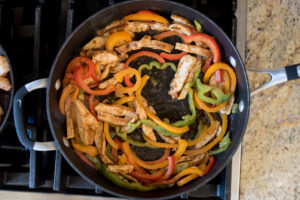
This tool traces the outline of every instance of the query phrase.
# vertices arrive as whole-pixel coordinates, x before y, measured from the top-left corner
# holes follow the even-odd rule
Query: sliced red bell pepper
[[[167,31],[163,32],[159,34],[153,36],[154,39],[157,40],[161,40],[167,37],[175,36],[175,35],[182,38],[183,39],[185,43],[187,43],[186,38],[187,36],[178,32],[174,31]]]
[[[165,181],[168,179],[169,179],[172,174],[175,167],[175,158],[172,154],[172,156],[169,156],[168,159],[168,169],[164,176],[162,177],[158,180],[151,184],[152,185],[160,185]]]
[[[203,33],[196,33],[189,36],[185,36],[185,39],[187,43],[196,42],[204,42],[209,48],[213,55],[213,61],[214,63],[221,62],[221,55],[219,47],[217,43],[213,37]]]
[[[211,169],[213,166],[215,162],[215,158],[212,156],[210,156],[209,159],[209,163],[205,171],[202,175],[203,176],[207,174]]]
[[[194,28],[190,28],[190,29],[193,34],[198,33],[200,33]]]
[[[85,91],[86,92],[90,94],[99,95],[107,95],[112,92],[115,91],[115,86],[109,86],[106,88],[102,90],[92,90],[83,82],[82,77],[83,68],[78,66],[77,68],[76,66],[74,73],[74,77],[79,87]]]
[[[91,167],[94,168],[95,168],[95,165],[89,160],[87,160],[89,159],[85,157],[87,156],[85,156],[80,152],[77,150],[75,150],[76,154],[87,164]]]
[[[95,109],[94,103],[94,99],[95,95],[91,94],[88,101],[89,105],[89,109],[93,116],[97,119],[97,115]]]
[[[113,162],[117,164],[118,162],[118,152],[117,151],[119,150],[112,147],[111,149],[111,153],[113,158]]]
[[[174,156],[169,156],[168,159],[169,164],[168,165],[168,170],[165,175],[164,175],[162,180],[166,180],[171,176],[173,171],[175,167],[175,160]]]
[[[135,13],[150,13],[156,15],[158,14],[154,12],[149,10],[141,10]]]
[[[128,67],[131,62],[139,57],[145,56],[150,57],[157,59],[160,63],[165,63],[165,62],[164,58],[157,54],[149,51],[141,51],[139,52],[138,52],[130,56],[126,61],[124,65],[124,68],[128,68]],[[129,76],[125,76],[124,79],[124,81],[127,87],[133,87],[134,85],[130,80]]]
[[[183,52],[176,54],[170,54],[163,52],[159,54],[161,55],[160,56],[168,60],[178,60],[182,58],[183,56],[188,54],[187,52]]]
[[[215,74],[216,72],[216,80],[218,83],[222,82],[222,73],[220,69],[216,70]]]
[[[115,136],[114,140],[118,145],[120,150],[123,152],[122,147],[122,142],[116,137]]]
[[[152,174],[142,174],[138,172],[134,171],[133,171],[130,173],[128,174],[131,175],[139,179],[143,180],[143,179],[147,180],[151,180],[153,181],[157,180],[163,176],[164,175],[164,171],[162,170],[159,171],[159,172]]]
[[[205,73],[206,73],[206,72],[211,65],[212,59],[212,57],[208,57],[210,58],[207,58],[205,63],[203,67],[202,68],[202,72]]]
[[[81,77],[84,79],[91,77],[96,81],[101,81],[96,77],[95,72],[95,65],[92,61],[92,60],[86,57],[76,57],[69,63],[66,70],[66,74],[68,73],[72,73],[75,69],[77,66],[81,66],[83,64],[87,66],[88,66],[88,72]],[[64,80],[65,83],[68,80]]]

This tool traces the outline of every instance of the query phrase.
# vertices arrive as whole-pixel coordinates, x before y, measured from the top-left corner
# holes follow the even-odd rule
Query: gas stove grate
[[[73,30],[76,27],[85,19],[97,11],[107,6],[120,2],[120,0],[108,0],[104,1],[94,0],[29,0],[27,1],[15,0],[0,1],[0,42],[6,51],[12,63],[16,82],[16,90],[26,83],[39,78],[48,77],[52,63],[60,46]],[[58,151],[54,152],[40,152],[30,151],[22,146],[18,140],[14,128],[12,115],[6,128],[0,135],[0,189],[5,190],[57,192],[74,194],[98,195],[107,197],[111,196],[83,179],[71,168]],[[194,8],[202,12],[212,19],[231,37],[233,42],[236,42],[236,19],[234,15],[237,4],[236,0],[191,0],[187,1],[176,1]],[[45,108],[45,91],[35,91],[25,98],[24,102],[25,106],[25,116],[27,120],[27,131],[31,138],[40,141],[50,141],[52,138],[50,130],[47,123],[47,118]],[[199,190],[180,196],[184,199],[230,199],[231,178],[231,162],[217,177]]]

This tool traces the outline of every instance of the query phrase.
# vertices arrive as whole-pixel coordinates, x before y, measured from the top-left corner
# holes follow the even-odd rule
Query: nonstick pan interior
[[[6,53],[0,44],[0,55],[5,57],[7,61],[10,68],[10,72],[5,76],[10,80],[12,87],[11,91],[8,91],[0,90],[0,105],[2,108],[4,112],[4,114],[1,118],[0,125],[0,134],[5,127],[9,117],[12,106],[14,90],[14,81],[12,68],[10,62]]]
[[[193,9],[173,2],[151,0],[153,1],[132,1],[115,5],[100,11],[88,19],[74,31],[59,51],[51,70],[47,92],[47,110],[50,127],[54,137],[62,154],[73,168],[82,176],[105,191],[115,195],[134,198],[171,198],[195,189],[206,183],[218,174],[226,165],[230,160],[240,143],[246,127],[249,113],[249,90],[247,78],[243,63],[237,51],[229,39],[221,29],[204,15]],[[108,180],[99,172],[91,168],[87,165],[76,155],[72,149],[64,145],[63,138],[66,134],[65,118],[59,113],[58,102],[61,92],[55,88],[56,81],[62,81],[67,64],[73,57],[77,55],[78,49],[91,39],[95,35],[96,31],[113,21],[120,19],[124,16],[142,9],[147,9],[155,11],[165,16],[169,16],[174,13],[192,20],[197,19],[203,26],[205,32],[216,37],[216,39],[221,49],[223,60],[229,64],[232,59],[236,62],[234,69],[237,76],[237,89],[235,94],[236,102],[243,104],[241,112],[230,116],[230,120],[229,129],[232,142],[229,148],[225,152],[218,155],[214,166],[208,174],[189,183],[181,187],[174,187],[162,190],[157,190],[150,192],[142,192],[129,190],[118,187]],[[189,111],[185,101],[173,103],[175,102],[170,103],[170,98],[165,91],[157,93],[157,97],[153,97],[154,90],[149,89],[147,84],[142,93],[148,101],[150,105],[153,104],[160,117],[172,115],[171,120],[178,120],[181,116]],[[157,79],[167,78],[163,82],[170,82],[174,72],[166,70],[153,76]],[[168,90],[167,85],[166,88],[162,87],[161,90]],[[156,73],[154,69],[151,73]],[[156,80],[160,82],[163,80]]]

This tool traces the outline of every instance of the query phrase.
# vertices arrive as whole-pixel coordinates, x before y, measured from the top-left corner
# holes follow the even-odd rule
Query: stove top
[[[50,0],[0,0],[0,43],[6,51],[10,59],[15,76],[15,91],[26,83],[49,75],[52,63],[60,46],[68,36],[83,20],[104,7],[120,2],[120,0]],[[106,197],[112,197],[83,179],[71,168],[58,151],[54,152],[41,152],[31,151],[23,147],[19,142],[15,132],[13,118],[11,114],[7,127],[0,135],[0,190],[51,192],[91,195]],[[240,1],[234,0],[188,0],[184,1],[177,1],[200,11],[212,19],[231,37],[232,41],[238,45],[242,44],[239,37],[236,14]],[[45,101],[45,91],[38,90],[25,97],[24,104],[24,111],[27,124],[27,132],[32,139],[39,141],[49,141],[53,139],[47,121]],[[200,189],[182,196],[183,199],[218,199],[227,200],[231,199],[232,167],[231,162],[217,177]]]

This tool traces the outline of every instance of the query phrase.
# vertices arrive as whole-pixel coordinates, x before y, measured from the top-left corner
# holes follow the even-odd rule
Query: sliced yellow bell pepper
[[[124,17],[123,16],[123,20],[128,20],[145,21],[153,21],[160,22],[165,24],[169,24],[169,21],[165,18],[157,14],[153,13],[135,13],[133,14],[128,15]]]
[[[148,117],[155,122],[155,123],[169,131],[176,134],[181,134],[186,132],[190,129],[189,128],[188,126],[180,127],[175,127],[166,123],[163,121],[158,117],[156,115],[149,111],[149,109],[144,106],[141,94],[141,92],[143,88],[146,84],[146,83],[149,78],[149,76],[148,75],[144,75],[142,78],[140,86],[136,92],[136,98],[139,104],[145,111]]]
[[[125,42],[129,42],[132,41],[132,38],[129,32],[125,31],[121,31],[119,32],[115,32],[111,34],[108,38],[106,42],[106,49],[109,51],[113,51],[113,49],[115,46],[119,46],[125,43]]]
[[[132,68],[129,67],[115,74],[114,76],[117,80],[118,82],[122,82],[124,77],[130,74],[134,74],[136,79],[136,82],[133,87],[129,87],[131,88],[121,86],[118,90],[122,93],[130,93],[134,92],[140,87],[141,83],[141,78],[140,74],[136,69]]]

